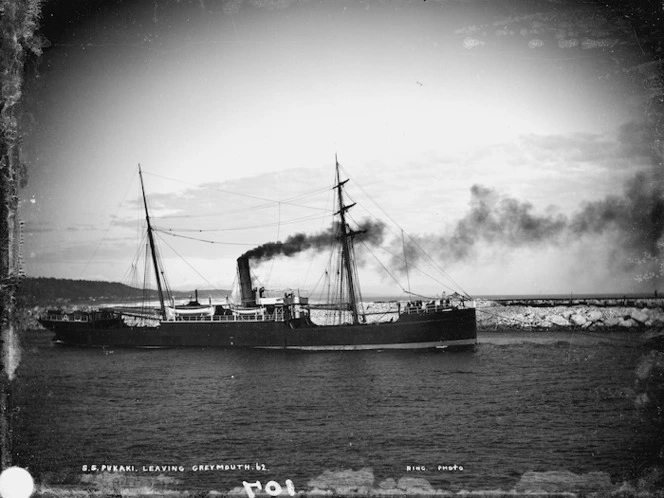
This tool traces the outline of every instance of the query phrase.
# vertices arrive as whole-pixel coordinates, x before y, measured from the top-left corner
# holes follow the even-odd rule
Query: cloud
[[[512,15],[499,19],[491,24],[472,25],[457,29],[454,34],[458,36],[466,36],[463,41],[463,46],[467,48],[468,35],[473,34],[475,42],[472,47],[484,45],[491,47],[516,46],[525,49],[540,49],[545,47],[557,50],[556,56],[566,53],[573,57],[581,50],[600,50],[626,44],[635,43],[631,37],[629,24],[620,15],[598,15],[598,6],[582,6],[564,10],[558,9],[533,13],[524,13],[520,16],[517,11]]]
[[[608,159],[612,158],[617,146],[615,141],[604,135],[587,133],[574,133],[567,135],[548,135],[544,136],[532,134],[520,137],[519,143],[522,148],[535,154],[541,158],[555,156],[560,160],[578,162],[596,162],[605,163]]]
[[[531,134],[518,136],[513,142],[495,144],[477,149],[470,157],[471,162],[494,160],[502,157],[506,163],[514,166],[521,165],[526,166],[536,174],[538,170],[554,168],[557,173],[566,170],[573,171],[582,167],[587,168],[590,164],[594,169],[599,168],[616,171],[650,165],[653,158],[651,147],[654,138],[651,130],[646,123],[631,122],[621,126],[615,134],[578,133],[543,135]]]

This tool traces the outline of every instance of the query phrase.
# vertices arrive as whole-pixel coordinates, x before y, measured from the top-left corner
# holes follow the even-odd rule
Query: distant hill
[[[41,305],[86,304],[138,300],[143,297],[143,290],[115,282],[63,279],[39,277],[35,278],[26,278],[22,280],[18,289],[17,296],[20,304],[31,306]],[[210,291],[204,290],[199,292],[200,299],[209,294],[227,294],[231,291],[223,290]],[[188,298],[194,291],[173,291],[174,297],[178,299]],[[147,295],[151,299],[158,299],[157,290],[150,290]]]
[[[138,299],[143,295],[143,291],[120,283],[99,281],[77,280],[37,277],[39,278],[26,278],[21,281],[18,289],[17,296],[24,304],[31,305],[76,303],[86,301],[106,301],[120,299]]]

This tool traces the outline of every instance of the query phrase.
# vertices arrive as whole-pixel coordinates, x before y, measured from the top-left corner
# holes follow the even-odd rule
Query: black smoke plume
[[[500,244],[511,248],[548,244],[568,243],[583,236],[611,234],[617,237],[620,245],[614,249],[628,258],[646,255],[652,257],[660,256],[664,248],[664,191],[661,183],[655,180],[651,174],[639,173],[627,182],[622,195],[608,196],[600,201],[585,203],[580,210],[569,218],[561,214],[543,215],[534,214],[532,204],[498,194],[495,190],[478,185],[471,187],[471,209],[457,224],[452,233],[439,239],[438,243],[449,260],[461,260],[472,255],[479,244]]]
[[[472,185],[471,190],[471,209],[459,222],[451,235],[441,240],[444,249],[455,260],[462,259],[471,254],[475,245],[482,241],[492,244],[499,243],[512,247],[548,242],[557,237],[564,231],[568,220],[562,215],[549,216],[537,215],[532,212],[533,206],[529,203],[506,197],[501,196],[494,190],[478,185]]]
[[[479,185],[473,185],[470,190],[471,198],[469,210],[450,232],[442,236],[424,236],[416,238],[417,245],[431,249],[445,262],[455,262],[471,258],[476,255],[479,248],[495,246],[514,248],[571,244],[583,238],[595,244],[587,256],[592,259],[601,253],[608,254],[616,269],[629,272],[638,280],[664,278],[664,170],[662,146],[657,138],[660,133],[664,133],[664,124],[661,120],[664,115],[664,108],[654,114],[660,121],[646,123],[629,123],[619,130],[616,153],[618,157],[644,165],[644,169],[625,182],[621,194],[608,196],[601,200],[583,204],[577,212],[568,217],[561,214],[536,214],[530,203],[503,195],[495,190]],[[410,263],[417,261],[419,254],[411,243],[406,255]],[[395,258],[396,266],[405,269],[402,258]]]
[[[257,261],[267,260],[277,256],[292,256],[304,251],[311,250],[319,251],[331,247],[337,242],[340,232],[340,225],[336,221],[325,231],[315,234],[298,233],[290,236],[284,241],[272,242],[264,244],[248,251],[241,256]],[[365,220],[358,224],[357,234],[354,239],[373,245],[377,245],[383,243],[385,228],[384,222]]]
[[[569,227],[571,232],[576,235],[599,234],[610,231],[615,233],[619,236],[621,249],[628,255],[637,257],[641,256],[660,257],[664,248],[664,192],[662,184],[654,179],[651,174],[641,173],[630,180],[625,187],[624,196],[610,196],[600,201],[586,204],[581,211],[572,218]]]

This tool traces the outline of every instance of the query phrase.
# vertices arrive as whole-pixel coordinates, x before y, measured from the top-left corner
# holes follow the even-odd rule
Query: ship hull
[[[58,343],[77,346],[138,347],[205,347],[325,350],[402,349],[420,349],[444,347],[462,347],[473,346],[476,342],[476,330],[475,309],[469,308],[418,315],[401,315],[397,321],[361,325],[315,326],[296,322],[290,323],[279,321],[231,321],[219,322],[210,320],[192,321],[163,321],[156,327],[136,327],[121,325],[93,329],[93,324],[41,320],[42,325],[56,333],[54,339]]]

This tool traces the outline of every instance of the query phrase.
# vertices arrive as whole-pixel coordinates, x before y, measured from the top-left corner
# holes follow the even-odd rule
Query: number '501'
[[[282,486],[278,483],[274,481],[270,481],[265,485],[264,490],[268,495],[273,496],[279,496],[282,492]],[[255,498],[254,489],[259,490],[263,489],[260,481],[258,481],[251,483],[243,481],[243,485],[246,491],[249,498]],[[287,491],[290,496],[295,496],[295,489],[292,480],[289,479],[285,481]]]

